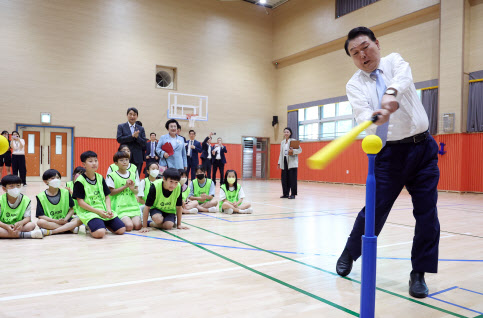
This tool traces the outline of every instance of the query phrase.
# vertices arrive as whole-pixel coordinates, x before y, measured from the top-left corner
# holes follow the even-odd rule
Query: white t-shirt
[[[220,189],[220,201],[222,201],[226,199],[226,195],[224,190],[222,189]],[[245,195],[242,187],[240,187],[239,195],[238,198],[239,200],[245,198]],[[229,187],[229,191],[234,191],[235,189],[235,187]]]
[[[146,185],[145,179],[144,179],[140,181],[138,188],[138,192],[137,196],[140,197],[144,197],[145,187],[145,183]],[[155,181],[151,181],[151,185],[152,183],[153,182]],[[149,190],[150,189],[146,190],[149,191]]]
[[[23,139],[16,139],[18,140],[12,139],[11,143],[10,143],[12,150],[12,155],[25,155],[25,140]]]
[[[106,180],[106,185],[110,188],[115,188],[114,183],[114,179],[113,181],[112,177],[108,176],[105,180]],[[117,174],[123,178],[127,179],[128,178],[129,178],[131,173],[130,171],[126,171],[126,173],[122,174],[118,171],[116,171]],[[136,172],[135,186],[139,186],[140,183],[138,174]]]

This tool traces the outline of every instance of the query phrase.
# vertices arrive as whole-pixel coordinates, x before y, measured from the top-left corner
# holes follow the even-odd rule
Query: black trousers
[[[215,183],[216,185],[216,173],[217,169],[219,169],[220,175],[220,185],[224,183],[224,166],[225,164],[220,160],[216,160],[216,158],[213,162],[213,170],[212,179]]]
[[[139,162],[135,162],[132,157],[131,155],[130,162],[130,163],[134,164],[137,168],[138,173],[141,178],[142,167],[144,162],[144,161]]]
[[[206,176],[209,178],[211,177],[212,171],[212,164],[211,159],[203,158],[201,158],[202,162],[202,166],[205,168],[206,172]]]
[[[283,194],[285,196],[289,196],[290,191],[292,195],[297,195],[297,172],[298,168],[294,168],[288,169],[287,157],[284,157],[284,168],[281,173],[281,179]]]
[[[12,174],[18,176],[20,173],[20,179],[21,177],[22,184],[26,185],[26,171],[27,173],[26,166],[25,155],[12,155]]]
[[[440,229],[436,206],[438,197],[437,186],[440,174],[438,166],[438,145],[430,135],[426,140],[418,143],[398,144],[386,145],[376,157],[375,164],[376,192],[375,221],[375,234],[379,235],[394,203],[400,193],[405,186],[411,196],[413,205],[413,215],[416,221],[411,257],[413,271],[436,273],[438,266],[438,256]],[[364,233],[365,221],[365,207],[359,213],[355,221],[353,228],[346,245],[353,259],[360,257],[362,244],[361,237]]]

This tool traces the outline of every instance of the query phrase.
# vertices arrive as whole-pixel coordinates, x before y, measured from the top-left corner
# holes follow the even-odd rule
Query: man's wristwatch
[[[397,96],[397,92],[396,90],[392,88],[388,88],[385,93],[385,95],[391,95],[395,97]]]

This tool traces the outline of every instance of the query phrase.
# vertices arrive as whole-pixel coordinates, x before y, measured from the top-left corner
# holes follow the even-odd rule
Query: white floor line
[[[184,274],[140,280],[131,281],[109,284],[68,289],[35,293],[3,297],[0,298],[0,302],[23,299],[45,296],[56,295],[77,292],[101,289],[124,286],[140,284],[151,282],[162,281],[174,279],[186,278],[205,275],[238,270],[242,270],[245,268],[239,267],[232,267],[228,268],[215,270]],[[262,263],[251,265],[246,265],[252,268],[284,263],[291,262],[291,260],[281,260],[272,262]],[[302,260],[310,258],[313,258],[313,256],[298,258],[295,260]]]
[[[406,241],[408,242],[403,242],[392,244],[387,245],[377,246],[378,249],[381,248],[393,246],[399,245],[410,244],[408,243],[413,243],[413,241]],[[441,236],[440,239],[443,238],[456,236],[454,235],[447,235],[445,236]]]

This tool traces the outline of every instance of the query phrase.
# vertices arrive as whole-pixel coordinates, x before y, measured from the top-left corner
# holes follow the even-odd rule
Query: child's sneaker
[[[218,212],[218,208],[216,207],[212,207],[208,209],[208,212],[214,213]]]
[[[77,227],[75,227],[72,231],[73,234],[78,234],[79,230],[79,229],[78,225]]]
[[[52,235],[52,231],[50,230],[44,229],[40,229],[40,232],[41,230],[43,236],[47,236]]]
[[[229,214],[232,214],[234,212],[232,208],[227,208],[229,209],[225,209],[224,208],[223,213]]]
[[[240,213],[247,214],[251,214],[253,213],[253,209],[252,208],[248,208],[244,210],[240,210]]]
[[[193,208],[193,209],[188,210],[190,214],[197,214],[199,212],[197,208]]]
[[[42,231],[38,229],[36,229],[30,232],[31,238],[36,239],[42,239],[43,237]]]

